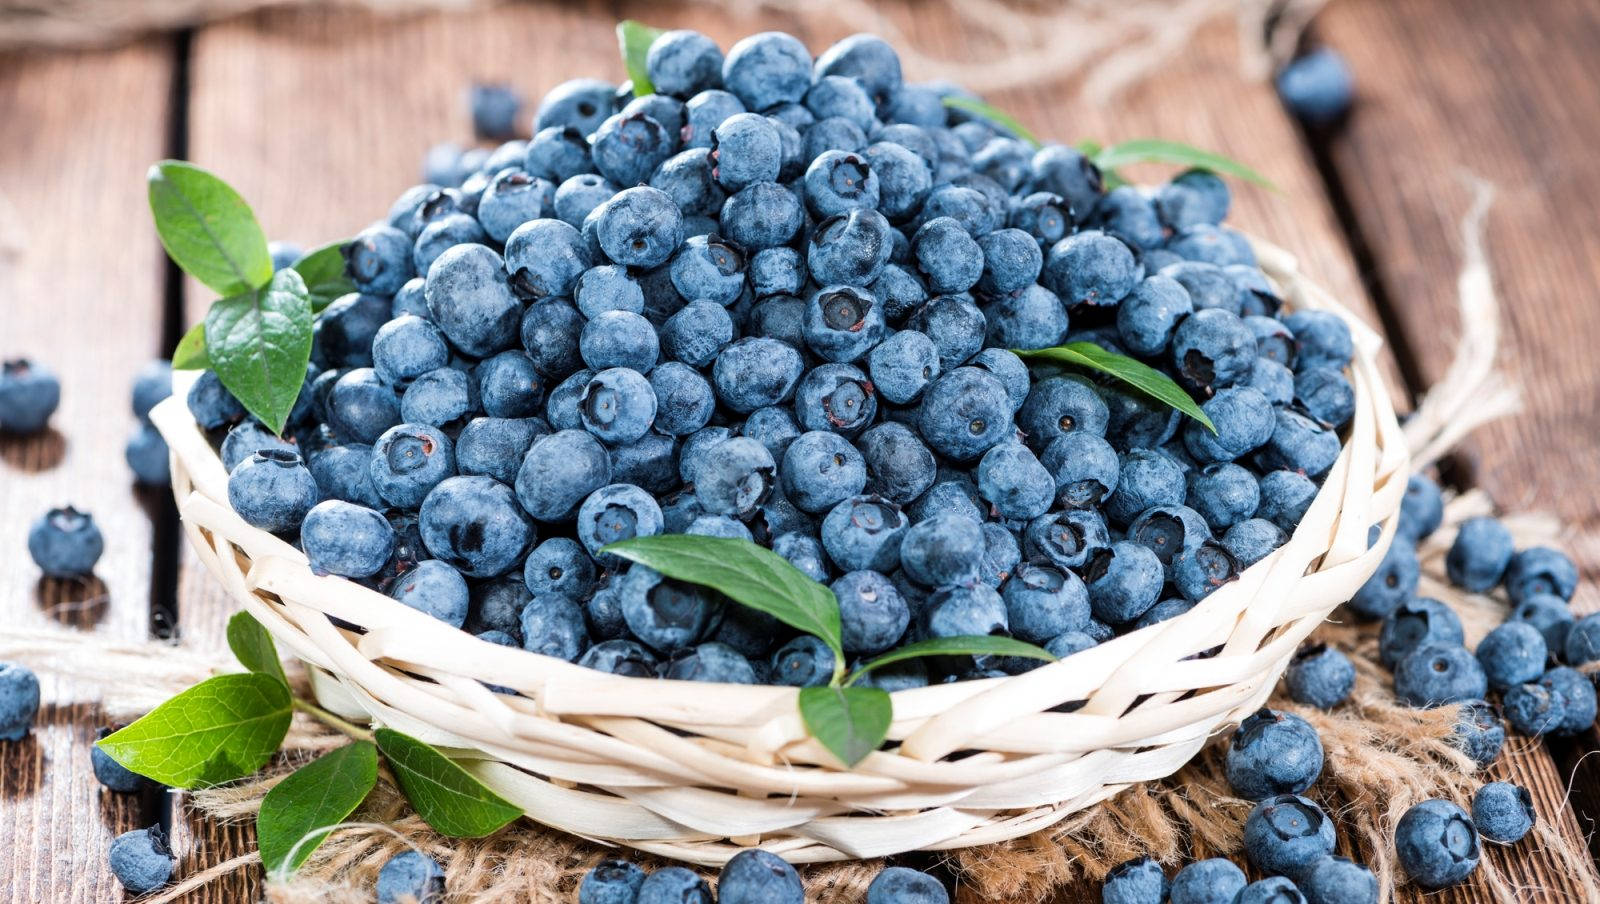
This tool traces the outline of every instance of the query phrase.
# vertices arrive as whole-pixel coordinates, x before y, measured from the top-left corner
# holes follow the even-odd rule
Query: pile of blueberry
[[[954,86],[903,83],[895,51],[871,35],[849,37],[816,58],[786,33],[754,34],[724,53],[703,34],[677,30],[657,38],[647,58],[654,95],[586,78],[558,85],[537,107],[532,141],[511,140],[490,151],[430,152],[426,178],[344,248],[358,292],[335,301],[317,321],[312,366],[283,439],[262,428],[208,372],[187,396],[192,414],[219,442],[233,508],[250,524],[298,541],[316,571],[353,578],[475,635],[624,675],[803,685],[826,681],[833,667],[825,646],[718,596],[600,552],[609,542],[661,532],[750,539],[776,551],[839,596],[846,653],[859,658],[923,637],[1007,633],[1065,655],[1180,613],[1280,544],[1300,519],[1341,447],[1338,430],[1352,417],[1351,333],[1334,314],[1285,311],[1241,234],[1221,225],[1231,195],[1215,174],[1191,170],[1155,190],[1104,187],[1100,171],[1077,149],[1028,143],[943,104]],[[1149,362],[1201,399],[1216,432],[1123,385],[1072,371],[1030,368],[1013,352],[1082,340]],[[1027,663],[957,662],[930,672],[921,659],[873,676],[891,688],[1003,673]]]
[[[774,904],[804,904],[806,899],[802,883],[794,868],[773,853],[750,848],[732,857],[721,871],[714,896],[709,885],[690,869],[673,865],[647,873],[626,859],[607,859],[586,873],[579,890],[578,904]],[[864,904],[949,904],[947,889],[931,875],[904,867],[889,867],[880,872],[869,885]]]

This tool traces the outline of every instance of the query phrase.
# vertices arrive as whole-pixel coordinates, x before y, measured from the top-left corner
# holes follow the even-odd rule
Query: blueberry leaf
[[[934,656],[978,656],[982,655],[1011,656],[1052,661],[1058,658],[1038,646],[1004,636],[971,635],[934,638],[910,644],[890,651],[858,666],[848,680],[852,683],[870,671],[891,664],[915,658]]]
[[[312,343],[312,310],[306,286],[298,271],[287,269],[274,274],[266,286],[214,301],[205,319],[205,343],[209,363],[222,382],[247,410],[275,433],[281,433],[304,381]]]
[[[377,745],[387,759],[403,792],[420,817],[437,832],[448,837],[476,838],[491,834],[521,815],[521,810],[500,797],[440,751],[416,739],[390,729],[380,728],[374,733]]]
[[[799,693],[799,707],[803,721],[811,735],[846,765],[853,767],[883,743],[892,719],[892,704],[888,693],[879,688],[861,687],[823,686],[802,688]]]
[[[1091,156],[1103,173],[1109,173],[1121,166],[1134,163],[1153,162],[1205,169],[1219,174],[1230,175],[1276,191],[1275,186],[1263,176],[1247,166],[1224,156],[1179,142],[1157,139],[1134,139],[1106,147]]]
[[[1023,358],[1043,359],[1086,368],[1106,374],[1130,385],[1141,392],[1193,418],[1215,433],[1216,427],[1194,399],[1180,386],[1168,376],[1133,358],[1109,351],[1091,342],[1074,342],[1055,347],[1029,350],[1013,349],[1014,353]]]
[[[216,675],[165,701],[145,716],[96,743],[98,747],[127,769],[172,787],[191,788],[220,783],[249,775],[261,768],[278,749],[287,732],[291,717],[291,701],[288,687],[277,677],[256,673]]]
[[[205,345],[204,321],[196,324],[187,331],[177,344],[171,357],[173,368],[177,370],[202,370],[210,367]]]
[[[158,233],[169,256],[180,268],[223,296],[237,295],[266,285],[274,271],[265,236],[250,207],[230,186],[210,172],[184,161],[166,160],[152,166],[147,177],[148,198]]]
[[[249,612],[239,611],[231,617],[226,628],[227,643],[235,656],[249,671],[274,677],[288,685],[272,636]]]
[[[797,630],[817,636],[843,660],[838,599],[828,588],[805,575],[783,557],[748,540],[675,534],[634,538],[609,545],[603,550],[656,570],[667,577],[713,588],[741,604],[766,613]]]
[[[958,96],[946,96],[941,100],[944,106],[984,118],[993,124],[1009,132],[1035,149],[1042,148],[1042,143],[1032,132],[1013,116],[981,100]]]
[[[327,836],[329,828],[340,824],[362,803],[377,781],[377,749],[369,741],[358,741],[332,751],[299,768],[269,790],[262,800],[256,822],[258,846],[268,876],[283,877],[297,870]]]
[[[624,20],[615,27],[625,69],[632,84],[634,97],[642,97],[655,93],[653,85],[649,79],[646,58],[651,45],[664,32],[635,20]]]
[[[339,297],[358,290],[346,272],[346,261],[341,251],[344,242],[332,242],[307,253],[291,266],[302,278],[309,294],[313,313],[319,313]]]

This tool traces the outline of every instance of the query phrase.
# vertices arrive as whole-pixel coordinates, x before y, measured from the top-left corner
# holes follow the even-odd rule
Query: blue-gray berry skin
[[[392,856],[379,871],[376,886],[378,904],[443,904],[445,892],[445,875],[437,862],[419,851],[407,850]]]
[[[432,616],[454,627],[460,627],[465,623],[469,605],[469,591],[465,580],[455,568],[439,560],[425,560],[398,576],[388,588],[388,595],[412,608]]]
[[[296,452],[270,448],[257,451],[238,465],[229,475],[228,492],[230,506],[251,526],[274,533],[291,533],[297,529],[309,510],[319,499],[318,485]]]
[[[1142,249],[1152,250],[1160,247],[1166,238],[1162,224],[1152,198],[1135,186],[1119,186],[1100,198],[1093,212],[1093,219],[1101,229],[1119,236]]]
[[[713,897],[707,883],[691,870],[680,866],[670,866],[656,870],[648,875],[639,887],[637,897],[629,899],[630,904],[713,904]]]
[[[1140,857],[1117,865],[1107,874],[1102,884],[1101,895],[1102,904],[1161,904],[1167,899],[1170,886],[1169,880],[1160,864],[1150,857]]]
[[[865,148],[864,155],[878,183],[878,209],[893,222],[901,224],[917,214],[933,186],[932,172],[926,160],[901,144],[885,140],[881,131],[877,141]],[[1001,264],[1002,282],[1019,280],[1027,270],[1026,259],[1019,261],[1014,255],[996,255],[1010,263]],[[1020,233],[1033,249],[1033,274],[1036,278],[1042,258],[1037,245],[1027,233]]]
[[[725,600],[721,595],[702,587],[666,579],[651,569],[636,565],[626,572],[620,584],[620,610],[629,631],[642,643],[661,654],[671,655],[691,647],[714,632],[722,619]]]
[[[674,287],[685,299],[701,299],[714,302],[725,307],[737,300],[744,286],[746,262],[744,254],[738,249],[712,236],[696,235],[686,240],[678,250],[670,265],[670,273]]]
[[[558,185],[554,197],[554,218],[576,229],[581,229],[595,211],[599,210],[617,193],[618,188],[598,173],[586,172],[568,177]],[[563,233],[560,237],[564,244],[571,240]],[[592,250],[585,246],[593,258]],[[552,228],[551,235],[556,235]]]
[[[817,284],[828,286],[836,285],[867,286],[877,279],[889,260],[893,245],[893,228],[883,215],[872,209],[855,208],[822,220],[811,234],[807,247],[807,267]]]
[[[586,873],[579,886],[578,897],[579,904],[635,904],[639,889],[647,876],[642,869],[630,861],[618,858],[610,858],[602,861]]]
[[[715,42],[705,35],[693,30],[672,30],[664,33],[653,41],[646,56],[646,70],[652,84],[658,92],[680,98],[688,98],[701,91],[718,87],[722,82],[723,53]]]
[[[1349,697],[1355,681],[1355,667],[1343,652],[1323,644],[1314,644],[1298,650],[1286,673],[1285,682],[1289,695],[1295,702],[1325,710],[1331,709]]]
[[[1307,413],[1327,427],[1335,429],[1342,428],[1353,417],[1355,404],[1354,391],[1348,379],[1340,372],[1327,368],[1309,368],[1301,371],[1295,375],[1295,400]]]
[[[885,400],[893,404],[907,404],[916,400],[928,384],[939,376],[940,366],[937,350],[933,342],[923,333],[909,329],[896,332],[875,346],[868,355],[867,365],[875,387]]]
[[[909,328],[921,331],[931,339],[938,351],[942,369],[949,370],[965,363],[975,363],[975,357],[982,348],[987,328],[982,311],[966,294],[935,296],[916,309],[905,323]]]
[[[887,574],[899,567],[901,541],[910,524],[900,507],[878,496],[862,495],[847,499],[832,508],[821,524],[821,542],[831,562],[841,571],[874,570]]]
[[[1272,876],[1249,884],[1242,889],[1232,904],[1306,904],[1305,898],[1293,881],[1283,876]]]
[[[1465,590],[1477,593],[1485,592],[1498,584],[1505,573],[1514,554],[1514,542],[1508,530],[1498,520],[1488,517],[1475,517],[1463,522],[1446,558],[1446,571],[1450,580]]]
[[[825,512],[849,497],[859,494],[866,485],[867,477],[866,463],[860,452],[843,437],[834,432],[813,430],[802,434],[789,444],[783,455],[780,473],[785,494],[801,510],[812,513]]]
[[[1507,622],[1494,629],[1479,642],[1476,655],[1492,688],[1503,690],[1512,686],[1538,680],[1543,674],[1549,650],[1543,636],[1536,627],[1522,622]]]
[[[1316,730],[1305,720],[1291,713],[1262,709],[1244,720],[1232,736],[1226,759],[1226,773],[1230,785],[1237,794],[1247,799],[1260,801],[1277,795],[1298,794],[1309,788],[1321,773],[1324,761],[1324,750]]]
[[[1578,619],[1567,633],[1563,646],[1559,652],[1561,659],[1565,664],[1575,667],[1582,666],[1600,659],[1600,614],[1591,614]]]
[[[443,252],[428,270],[425,294],[433,321],[456,348],[469,354],[483,356],[506,349],[515,343],[522,310],[507,281],[505,261],[491,249],[481,245],[467,244],[453,247]]]
[[[560,219],[540,218],[524,222],[514,228],[505,243],[504,271],[508,275],[504,280],[505,285],[521,297],[532,299],[570,295],[580,276],[591,266],[592,256],[578,229]]]
[[[1402,816],[1395,829],[1395,844],[1399,861],[1412,880],[1425,888],[1438,889],[1460,882],[1474,871],[1480,858],[1479,835],[1466,813],[1454,803],[1439,799],[1429,799],[1416,804]]]
[[[1539,595],[1552,595],[1564,600],[1570,600],[1576,588],[1578,573],[1572,559],[1562,552],[1551,547],[1539,546],[1519,551],[1512,557],[1503,577],[1503,583],[1514,604]]]
[[[577,661],[580,666],[624,677],[649,678],[658,677],[658,660],[649,650],[632,640],[620,639],[611,639],[599,642],[587,648]],[[592,636],[594,628],[594,620],[592,616],[587,618]],[[593,898],[598,901],[608,901],[610,898]],[[627,897],[621,900],[631,902],[633,897]],[[582,902],[592,899],[580,897]]]
[[[524,606],[519,616],[519,624],[523,648],[528,651],[568,661],[576,661],[590,643],[583,611],[577,603],[562,594],[551,593],[531,598]]]
[[[1215,174],[1206,170],[1190,169],[1159,188],[1156,198],[1157,209],[1163,221],[1169,228],[1180,229],[1202,223],[1216,224],[1221,222],[1229,210],[1231,199],[1226,183]]]
[[[399,424],[383,432],[373,446],[369,464],[369,479],[378,496],[391,505],[406,508],[418,508],[431,489],[444,479],[456,473],[454,446],[448,436],[436,427],[420,424]]]
[[[1208,262],[1223,267],[1238,264],[1256,265],[1255,255],[1247,240],[1238,232],[1227,227],[1202,224],[1184,229],[1170,238],[1164,249],[1188,260]]]
[[[353,578],[365,578],[376,574],[384,567],[395,547],[395,532],[389,522],[379,513],[371,509],[338,500],[327,500],[317,504],[307,513],[301,527],[301,544],[313,571],[318,574],[331,574]]]
[[[1406,655],[1395,668],[1395,694],[1404,702],[1416,707],[1431,707],[1483,698],[1488,689],[1487,678],[1477,660],[1462,645],[1440,645],[1421,647]]]
[[[1135,449],[1122,456],[1118,480],[1114,491],[1107,499],[1104,505],[1106,516],[1113,524],[1128,525],[1147,509],[1163,505],[1182,505],[1186,492],[1184,471],[1180,465],[1159,451],[1144,449]]]
[[[980,460],[977,470],[979,489],[984,498],[1001,517],[1010,520],[1027,520],[1047,513],[1055,499],[1055,479],[1029,448],[1016,440],[999,444],[987,451]]]
[[[1125,539],[1149,547],[1161,561],[1169,579],[1173,577],[1173,566],[1180,554],[1192,550],[1211,538],[1211,533],[1202,516],[1191,508],[1180,505],[1159,505],[1145,510],[1128,526]]]
[[[1137,355],[1149,357],[1160,355],[1168,347],[1178,323],[1194,311],[1193,305],[1186,288],[1169,277],[1157,274],[1146,278],[1133,288],[1130,294],[1118,304],[1116,321],[1119,335],[1129,351]]]
[[[1245,386],[1236,386],[1223,389],[1201,406],[1215,427],[1215,433],[1197,420],[1186,421],[1183,431],[1184,447],[1198,461],[1204,464],[1233,461],[1264,445],[1273,437],[1276,426],[1276,411],[1267,397],[1258,390]]]
[[[867,471],[866,490],[900,504],[911,503],[933,485],[937,475],[937,467],[935,457],[914,430],[901,423],[891,421],[880,424],[864,432],[854,443],[863,457]]]
[[[90,753],[92,770],[100,784],[110,791],[123,794],[131,794],[140,792],[154,784],[150,780],[124,767],[97,746],[91,746]],[[97,741],[109,735],[114,730],[107,727],[97,730],[96,737]]]
[[[935,294],[951,294],[964,292],[976,285],[983,272],[984,255],[980,246],[957,220],[947,216],[928,219],[918,228],[911,241],[911,253],[931,292]]]
[[[1425,646],[1443,645],[1458,646],[1465,642],[1461,620],[1451,607],[1435,599],[1419,596],[1402,604],[1383,619],[1379,637],[1379,657],[1387,668],[1394,669],[1400,661],[1415,650]]]
[[[1187,474],[1186,503],[1203,517],[1213,532],[1222,532],[1236,524],[1254,516],[1257,512],[1261,496],[1259,479],[1251,470],[1232,462],[1208,464]]]
[[[1075,572],[1059,568],[1046,561],[1038,560],[1019,564],[1001,587],[1001,595],[1006,606],[1008,623],[1014,636],[1032,643],[1044,644],[1059,636],[1079,631],[1087,624],[1090,614],[1087,587]]]
[[[556,185],[546,179],[532,175],[518,167],[502,171],[492,178],[480,201],[477,216],[489,236],[497,242],[505,243],[516,229],[525,222],[554,216],[554,199]]]
[[[1376,904],[1379,900],[1379,885],[1376,877],[1368,868],[1343,857],[1329,856],[1320,860],[1301,878],[1299,887],[1308,904]]]
[[[928,638],[1004,634],[1009,633],[1008,619],[1005,604],[997,593],[984,583],[968,585],[947,585],[933,592],[928,598],[926,608],[921,614],[920,635]]]
[[[612,367],[595,374],[584,387],[578,401],[579,414],[583,428],[602,441],[614,445],[633,443],[650,430],[657,413],[658,399],[649,381],[637,371],[626,367]]]
[[[379,295],[393,295],[410,279],[417,274],[413,268],[412,237],[394,227],[380,224],[365,228],[340,249],[346,263],[346,270],[359,291]]]
[[[935,587],[975,580],[984,549],[981,527],[970,520],[953,514],[940,514],[912,525],[902,539],[900,546],[900,564],[908,576],[927,587]]]
[[[133,830],[117,836],[110,845],[108,861],[113,874],[130,895],[143,895],[165,886],[171,879],[176,863],[167,841],[158,825],[145,829]]]
[[[1040,456],[1040,463],[1053,474],[1056,485],[1056,504],[1068,508],[1088,508],[1098,506],[1117,489],[1122,464],[1111,444],[1103,438],[1090,432],[1074,430],[1066,433],[1051,441]]]
[[[1024,552],[1030,557],[1041,556],[1062,569],[1076,570],[1084,568],[1097,553],[1107,550],[1111,543],[1108,529],[1103,518],[1095,511],[1087,509],[1073,509],[1047,514],[1030,522],[1024,533]],[[1156,560],[1157,570],[1161,564]]]
[[[807,346],[819,356],[830,362],[842,363],[858,361],[876,346],[886,331],[882,307],[867,289],[844,285],[823,287],[811,295],[807,302],[802,323],[802,334]]]
[[[744,437],[731,437],[709,449],[704,464],[697,468],[694,476],[695,494],[706,512],[740,517],[747,516],[764,502],[777,482],[776,465],[769,451],[757,441]]]
[[[40,688],[36,675],[26,667],[14,663],[0,662],[0,740],[19,741],[29,733],[40,702]]]
[[[47,578],[74,578],[91,574],[104,549],[103,535],[90,514],[68,507],[49,510],[32,524],[28,532],[28,548],[30,556]]]
[[[598,241],[606,256],[614,263],[637,267],[652,268],[668,261],[681,243],[683,236],[683,217],[675,202],[665,193],[647,186],[637,186],[620,191],[606,202],[600,211],[597,226]]]
[[[1277,74],[1275,83],[1280,99],[1296,117],[1313,126],[1325,126],[1334,122],[1347,112],[1352,102],[1354,81],[1348,65],[1340,54],[1332,48],[1321,47],[1291,61]]]
[[[1191,602],[1197,602],[1225,584],[1237,579],[1242,569],[1239,562],[1226,547],[1209,539],[1194,547],[1184,550],[1175,557],[1171,568],[1173,585],[1184,598]]]
[[[415,272],[426,273],[434,261],[447,250],[459,246],[486,243],[490,240],[476,219],[467,213],[455,212],[438,217],[427,224],[418,235],[412,253],[412,261]]]
[[[1360,617],[1367,619],[1383,618],[1415,593],[1420,575],[1420,565],[1414,544],[1396,536],[1375,572],[1347,603],[1347,607]]]
[[[278,437],[254,419],[248,419],[233,426],[224,439],[219,452],[225,469],[230,472],[250,456],[263,449],[274,449],[298,454],[298,448],[292,441]]]
[[[143,365],[133,379],[131,395],[133,414],[143,423],[149,423],[149,412],[159,403],[172,395],[172,370],[170,362],[165,360],[156,360]]]
[[[1534,595],[1527,598],[1513,610],[1508,620],[1527,623],[1536,628],[1544,635],[1548,649],[1555,651],[1564,651],[1567,637],[1576,619],[1564,600],[1553,595]]]
[[[1520,840],[1533,828],[1536,818],[1530,794],[1525,788],[1509,782],[1492,782],[1482,786],[1474,795],[1471,807],[1472,821],[1482,838],[1505,844],[1511,844]]]
[[[640,313],[644,310],[645,302],[643,291],[638,282],[626,272],[626,268],[606,264],[589,268],[579,277],[574,289],[574,302],[585,317],[592,318],[606,311],[616,310]]]
[[[1031,374],[1026,364],[1014,353],[1008,349],[991,347],[983,349],[968,359],[966,363],[993,374],[1004,386],[1013,411],[1019,410],[1026,400],[1032,385]]]
[[[1323,857],[1331,853],[1335,843],[1335,828],[1332,821],[1314,802],[1294,794],[1282,794],[1261,800],[1247,819],[1244,831],[1244,846],[1247,857],[1262,871],[1294,879],[1303,875]]]
[[[864,156],[851,151],[831,149],[818,153],[806,168],[802,183],[808,208],[817,218],[826,218],[858,208],[877,208],[880,200],[880,181],[874,168]]]
[[[1255,339],[1246,325],[1234,313],[1218,308],[1198,310],[1179,324],[1174,332],[1170,347],[1171,364],[1183,382],[1196,392],[1208,394],[1241,381],[1251,373],[1257,353]]]
[[[1530,736],[1540,736],[1557,731],[1561,727],[1566,715],[1566,699],[1559,689],[1539,683],[1529,682],[1506,689],[1503,694],[1502,705],[1506,720],[1517,733]]]
[[[637,185],[648,179],[652,172],[676,150],[676,136],[673,130],[653,116],[636,108],[630,102],[629,107],[606,119],[591,137],[591,153],[595,169],[609,181],[620,186]]]
[[[826,685],[831,679],[835,666],[834,653],[821,640],[811,635],[800,635],[790,640],[772,654],[768,679],[769,683],[795,687],[810,687]]]
[[[949,904],[950,899],[947,891],[939,881],[929,874],[911,868],[891,866],[885,869],[874,878],[867,889],[866,904]]]
[[[806,214],[800,198],[784,186],[771,182],[759,182],[745,187],[727,199],[721,209],[721,223],[724,236],[749,250],[773,248],[789,242],[800,230],[806,219]]]
[[[374,336],[372,342],[373,365],[381,381],[397,387],[403,387],[422,374],[449,364],[450,350],[444,335],[432,321],[413,315],[405,315],[385,323]]]
[[[1410,538],[1413,544],[1430,535],[1439,527],[1443,516],[1443,503],[1441,491],[1435,482],[1423,474],[1413,474],[1408,480],[1406,491],[1402,498],[1400,522],[1398,533]],[[1508,579],[1507,584],[1508,593],[1511,589]],[[1513,593],[1514,602],[1518,597]]]
[[[662,677],[674,680],[684,680],[731,684],[757,684],[757,675],[747,657],[729,645],[714,641],[701,644],[691,651],[681,653],[668,663]],[[726,618],[722,625],[729,624]]]
[[[1163,566],[1155,552],[1138,542],[1118,541],[1091,553],[1083,574],[1089,593],[1090,604],[1095,617],[1112,624],[1120,624],[1134,621],[1158,601],[1163,582]]]
[[[747,849],[737,854],[723,867],[718,883],[718,901],[722,904],[804,904],[805,894],[800,878],[792,866],[776,855],[762,849]]]
[[[512,578],[475,583],[469,590],[469,607],[465,627],[470,633],[479,634],[487,630],[500,631],[513,638],[520,645],[522,637],[520,618],[521,612],[532,597],[524,584]]]
[[[1298,311],[1281,319],[1294,335],[1296,342],[1296,370],[1314,367],[1329,367],[1335,370],[1341,370],[1348,365],[1353,354],[1353,342],[1349,328],[1343,319],[1329,311]]]
[[[442,367],[421,375],[407,387],[401,398],[400,418],[408,423],[437,427],[449,426],[453,429],[476,407],[475,390],[471,378],[465,371],[450,367]]]
[[[795,348],[776,339],[749,337],[733,342],[718,356],[712,370],[713,385],[721,402],[736,412],[747,413],[756,409],[785,402],[791,397],[804,369],[803,361]]]
[[[557,185],[576,175],[593,172],[590,150],[584,133],[575,128],[564,126],[550,126],[538,130],[526,148],[523,169],[533,176],[545,179]]]
[[[1062,343],[1069,323],[1065,308],[1054,294],[1041,286],[1032,283],[1019,292],[1001,295],[990,300],[982,310],[988,330],[987,340],[991,345],[1013,349],[1034,349],[1051,347]]]
[[[1221,858],[1210,858],[1192,863],[1179,870],[1172,880],[1170,892],[1170,904],[1231,904],[1248,882],[1241,869],[1231,861]]]
[[[1549,670],[1540,680],[1539,684],[1553,693],[1559,693],[1564,703],[1561,723],[1555,728],[1554,733],[1560,735],[1573,735],[1591,728],[1597,717],[1597,696],[1595,686],[1590,677],[1570,667],[1559,666]]]
[[[599,552],[607,545],[639,537],[656,535],[662,531],[663,519],[659,506],[651,494],[632,484],[618,483],[602,487],[593,492],[579,507],[575,528],[578,538],[590,555],[605,566],[614,567],[619,563],[616,557]]]
[[[491,478],[476,476],[456,476],[442,481],[429,492],[420,509],[419,523],[423,539],[431,553],[471,577],[495,577],[505,574],[520,562],[522,554],[534,539],[534,531],[511,488]]]
[[[1474,761],[1480,767],[1488,766],[1497,758],[1505,740],[1505,727],[1490,705],[1482,701],[1470,701],[1462,705],[1460,713],[1449,740],[1451,745]]]
[[[1221,539],[1221,544],[1231,552],[1242,568],[1247,568],[1264,558],[1287,540],[1287,535],[1272,522],[1261,518],[1250,518],[1230,526]]]
[[[480,404],[484,414],[494,418],[528,418],[541,414],[544,397],[544,382],[530,356],[519,348],[503,352],[479,363],[474,375]]]
[[[1003,384],[991,374],[979,368],[959,367],[935,379],[925,392],[918,420],[919,431],[926,442],[935,452],[958,461],[970,461],[1011,435],[1014,429],[1010,403]]]

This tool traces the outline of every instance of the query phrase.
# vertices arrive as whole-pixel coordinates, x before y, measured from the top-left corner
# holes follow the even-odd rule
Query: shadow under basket
[[[184,405],[191,374],[179,374],[175,394],[153,414],[172,451],[173,489],[188,537],[207,570],[289,651],[306,662],[323,704],[353,719],[386,725],[441,747],[532,820],[570,833],[703,865],[716,865],[755,844],[798,864],[988,844],[1036,832],[1135,783],[1165,778],[1181,767],[1216,733],[1263,705],[1300,642],[1373,574],[1391,539],[1408,474],[1408,451],[1375,359],[1381,338],[1300,272],[1288,252],[1256,239],[1258,259],[1291,308],[1331,311],[1348,321],[1356,342],[1349,373],[1357,404],[1344,447],[1289,542],[1183,614],[1017,676],[937,685],[893,694],[894,719],[885,747],[848,769],[808,735],[797,711],[797,689],[619,677],[477,638],[338,576],[315,576],[298,549],[240,520],[227,503],[227,473]],[[1368,529],[1382,523],[1381,539],[1369,548]],[[492,693],[484,682],[516,690],[516,695]],[[1083,701],[1074,712],[1053,711],[1071,701]]]

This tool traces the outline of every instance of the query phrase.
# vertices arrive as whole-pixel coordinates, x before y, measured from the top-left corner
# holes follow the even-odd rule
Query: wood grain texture
[[[1423,381],[1437,379],[1449,365],[1458,327],[1455,282],[1461,258],[1458,223],[1471,199],[1464,173],[1493,182],[1498,192],[1487,222],[1486,245],[1505,322],[1502,362],[1525,395],[1526,412],[1479,429],[1455,455],[1467,481],[1486,490],[1509,511],[1546,510],[1560,515],[1568,531],[1565,542],[1584,574],[1573,608],[1581,612],[1600,610],[1600,512],[1595,493],[1600,467],[1593,445],[1600,432],[1600,370],[1592,364],[1600,336],[1600,233],[1591,200],[1600,192],[1600,158],[1593,152],[1599,133],[1590,112],[1600,106],[1600,86],[1594,78],[1594,49],[1600,45],[1600,6],[1579,0],[1504,5],[1494,0],[1419,0],[1407,3],[1348,0],[1332,5],[1318,21],[1318,38],[1344,52],[1358,78],[1358,102],[1346,127],[1330,145],[1331,160],[1377,268],[1375,272]],[[1589,756],[1600,741],[1592,731],[1580,739],[1553,743],[1559,765],[1544,756],[1507,757],[1500,774],[1531,789],[1540,818],[1559,823],[1577,839],[1593,833],[1600,808],[1600,770]],[[1549,853],[1519,849],[1516,859],[1494,852],[1524,883],[1532,900],[1576,901],[1578,891],[1551,878]]]
[[[0,185],[0,357],[28,356],[56,370],[63,383],[62,402],[49,431],[33,437],[0,436],[0,539],[5,567],[0,584],[0,622],[9,628],[62,624],[124,640],[143,639],[148,631],[152,582],[152,512],[161,511],[154,491],[136,492],[121,449],[136,424],[128,402],[132,375],[159,352],[163,305],[160,249],[147,215],[143,168],[164,153],[172,45],[154,40],[110,53],[0,55]],[[105,859],[111,838],[144,822],[141,800],[101,790],[89,767],[89,745],[103,720],[89,690],[40,672],[43,706],[30,738],[0,747],[0,902],[105,902],[121,895]],[[70,503],[92,512],[105,537],[105,552],[88,582],[42,580],[24,551],[29,523],[48,509]]]

